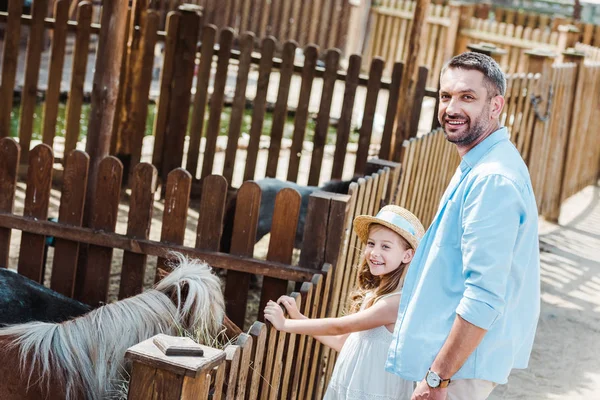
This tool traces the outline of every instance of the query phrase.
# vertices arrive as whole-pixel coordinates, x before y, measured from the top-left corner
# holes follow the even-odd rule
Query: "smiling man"
[[[505,102],[506,78],[492,57],[470,52],[455,57],[446,64],[441,72],[439,118],[448,141],[454,144],[462,160],[442,199],[436,216],[417,250],[406,277],[395,330],[386,366],[386,370],[418,383],[411,399],[483,400],[487,398],[497,384],[505,384],[512,368],[526,368],[532,348],[539,312],[540,292],[537,208],[527,167],[511,142],[506,128],[500,126],[499,118]]]

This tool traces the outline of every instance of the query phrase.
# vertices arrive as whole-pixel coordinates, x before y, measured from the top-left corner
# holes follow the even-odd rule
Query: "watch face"
[[[429,387],[435,388],[439,386],[441,382],[441,380],[440,378],[435,372],[429,371],[428,375],[427,373],[426,381]]]

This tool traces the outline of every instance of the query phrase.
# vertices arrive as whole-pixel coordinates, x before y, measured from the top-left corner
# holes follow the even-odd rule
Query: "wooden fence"
[[[348,0],[306,0],[302,1],[284,0],[185,0],[169,1],[164,0],[155,2],[153,6],[161,13],[161,22],[160,26],[164,26],[167,12],[175,11],[181,3],[195,4],[202,7],[204,24],[212,24],[221,29],[229,26],[239,33],[251,31],[259,38],[267,36],[271,36],[281,43],[288,40],[295,40],[301,47],[312,43],[322,48],[337,48],[344,52],[348,34],[350,18],[352,11],[357,6]]]
[[[385,71],[386,75],[391,74],[394,62],[405,60],[415,6],[416,2],[405,0],[383,0],[371,8],[371,20],[365,52],[365,61],[377,56],[387,60]],[[437,88],[440,72],[444,62],[452,58],[459,24],[461,7],[457,5],[444,6],[440,5],[432,5],[428,12],[421,46],[419,64],[428,67],[427,87]]]
[[[213,25],[200,25],[200,18],[195,12],[179,11],[170,14],[166,32],[158,31],[159,14],[155,11],[142,14],[140,26],[134,30],[139,35],[135,52],[130,48],[119,104],[120,109],[114,122],[112,153],[124,162],[127,177],[140,161],[152,161],[163,180],[172,169],[184,166],[195,178],[203,178],[214,172],[223,174],[231,184],[234,176],[243,176],[245,180],[263,176],[279,176],[297,182],[300,169],[309,170],[308,185],[316,185],[323,181],[362,173],[369,154],[388,158],[398,97],[402,65],[396,62],[390,81],[382,78],[384,62],[380,57],[371,60],[368,75],[361,75],[361,56],[350,56],[347,71],[340,71],[340,51],[335,49],[321,51],[313,44],[304,47],[300,63],[297,56],[298,44],[292,40],[280,45],[271,37],[262,38],[260,51],[256,51],[254,34],[248,32],[238,36],[230,27],[220,31]],[[42,142],[52,147],[57,154],[69,154],[82,140],[81,111],[83,106],[85,75],[92,66],[87,65],[90,38],[99,33],[99,26],[90,23],[93,8],[88,2],[79,3],[76,22],[68,21],[67,0],[58,0],[55,5],[55,19],[45,18],[42,11],[44,0],[35,0],[32,17],[12,18],[0,14],[0,21],[7,21],[10,26],[6,33],[0,97],[0,137],[11,136],[11,109],[16,81],[16,61],[19,56],[18,33],[21,22],[32,28],[27,53],[18,132],[12,132],[18,136],[23,154],[22,161],[26,164],[33,137],[33,118],[37,97],[42,35],[45,29],[53,29],[48,83],[44,98]],[[151,83],[154,48],[159,40],[165,40],[164,62],[161,67],[160,92],[153,127],[154,148],[142,157]],[[61,96],[60,86],[65,57],[65,41],[70,34],[74,37],[72,76],[67,102],[64,147],[58,139],[56,121]],[[393,95],[388,96],[383,132],[375,137],[373,133],[378,100],[386,90]],[[414,102],[412,120],[419,121],[423,96],[436,96],[435,92],[425,91],[425,81],[420,79]],[[222,143],[218,138],[221,131],[228,132],[223,157],[214,155]],[[229,120],[224,120],[221,115],[226,103],[232,105]],[[350,135],[357,141],[355,155],[349,152]],[[323,170],[324,157],[331,159],[331,170]],[[273,116],[270,131],[265,122],[266,114]],[[358,114],[362,114],[362,124],[356,128]],[[242,135],[242,125],[249,124],[246,135]],[[280,58],[275,55],[276,47],[282,47]],[[251,122],[246,122],[245,113],[251,112]],[[10,15],[20,15],[20,11],[10,9]],[[200,47],[191,45],[200,36]],[[319,59],[324,59],[324,67],[319,66]],[[426,69],[422,69],[420,77],[426,76]],[[305,148],[305,140],[313,144]],[[229,82],[235,74],[235,84]]]

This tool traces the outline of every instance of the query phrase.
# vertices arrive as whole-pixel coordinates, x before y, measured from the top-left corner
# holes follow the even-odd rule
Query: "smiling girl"
[[[365,215],[357,216],[353,222],[355,231],[365,246],[358,272],[356,289],[350,296],[349,308],[350,314],[339,318],[309,319],[299,312],[293,299],[283,295],[277,302],[269,301],[265,309],[265,317],[276,329],[286,332],[311,335],[324,344],[340,352],[324,399],[375,399],[384,400],[410,399],[413,389],[413,383],[385,371],[384,367],[398,310],[403,280],[418,243],[424,232],[423,226],[413,214],[401,207],[390,205],[381,209],[375,217]],[[285,319],[280,304],[285,307],[291,319]]]

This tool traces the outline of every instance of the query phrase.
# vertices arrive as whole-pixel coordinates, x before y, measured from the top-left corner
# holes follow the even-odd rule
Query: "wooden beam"
[[[409,107],[413,102],[415,97],[417,85],[419,69],[419,55],[424,24],[430,3],[430,0],[417,0],[414,13],[409,41],[407,49],[407,54],[402,77],[399,94],[398,110],[396,115],[395,128],[395,132],[392,141],[390,160],[399,162],[403,141],[416,134],[417,126],[413,126],[411,115],[413,107]]]

